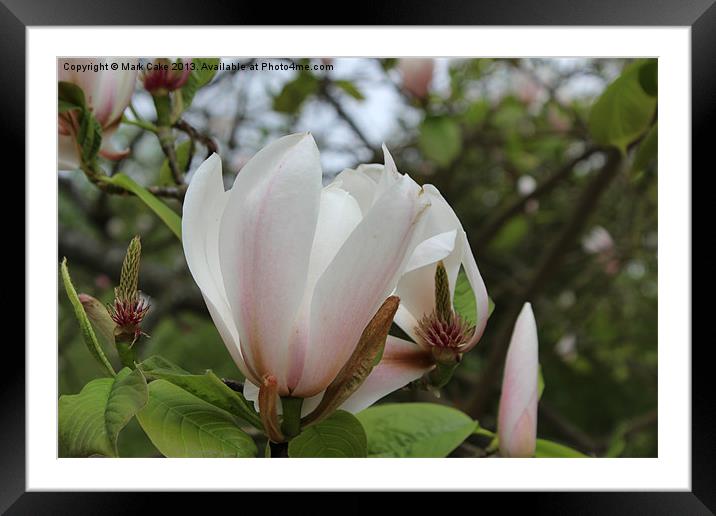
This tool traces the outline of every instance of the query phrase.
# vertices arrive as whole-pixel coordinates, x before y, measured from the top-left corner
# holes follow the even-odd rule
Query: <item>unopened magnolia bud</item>
[[[156,59],[154,62],[147,65],[147,70],[143,76],[143,83],[146,90],[154,95],[165,95],[169,92],[174,91],[185,85],[188,80],[191,73],[191,59],[185,59],[173,62],[168,59]]]
[[[107,308],[103,303],[88,294],[80,293],[78,296],[89,319],[97,335],[101,340],[103,345],[113,347],[115,342],[114,332],[116,325]]]

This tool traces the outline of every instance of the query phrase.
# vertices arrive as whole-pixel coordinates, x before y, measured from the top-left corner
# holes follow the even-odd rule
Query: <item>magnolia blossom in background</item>
[[[582,240],[582,247],[586,253],[596,255],[605,272],[610,275],[614,275],[618,273],[621,267],[621,264],[616,252],[616,248],[613,239],[608,231],[604,228],[600,226],[595,226]]]
[[[203,295],[211,315],[231,355],[246,378],[245,396],[255,402],[260,387],[270,385],[279,395],[305,399],[302,412],[307,415],[319,404],[325,390],[353,353],[364,329],[393,290],[424,233],[431,200],[408,175],[400,175],[387,151],[385,180],[376,189],[369,202],[339,179],[323,188],[318,148],[310,134],[287,135],[263,148],[242,168],[229,192],[224,190],[221,159],[214,154],[197,169],[186,194],[182,222],[183,244],[188,266]],[[382,358],[358,390],[342,405],[343,410],[357,411],[419,377],[432,367],[414,344],[388,336]]]
[[[439,362],[457,362],[461,354],[473,348],[481,336],[487,323],[489,308],[487,291],[461,223],[452,208],[433,185],[423,185],[424,195],[431,205],[424,224],[418,234],[419,243],[403,270],[395,292],[400,299],[400,304],[394,320],[418,345],[423,350]],[[357,199],[360,205],[366,209],[371,206],[390,183],[400,179],[392,162],[386,161],[386,165],[364,165],[341,172],[335,179]],[[447,275],[449,302],[452,307],[459,270],[462,265],[475,297],[477,323],[474,327],[456,313],[442,313],[436,303],[436,269],[441,262]]]
[[[110,138],[119,125],[123,113],[129,104],[135,87],[138,72],[134,70],[128,71],[111,69],[111,63],[139,64],[137,59],[124,59],[120,60],[103,58],[91,59],[78,59],[64,59],[58,61],[58,80],[75,84],[83,90],[86,103],[102,129],[102,146],[99,153],[105,158],[115,160],[125,156],[127,151],[114,149],[110,144]],[[58,168],[65,170],[77,169],[80,164],[80,155],[75,136],[79,128],[77,117],[73,111],[58,116],[58,143],[59,151]],[[82,66],[103,65],[109,68],[95,71]]]
[[[402,78],[402,86],[404,90],[413,96],[419,99],[425,99],[430,89],[433,76],[434,66],[434,60],[429,58],[403,58],[398,60],[397,67],[401,74]]]
[[[536,324],[530,303],[525,303],[516,321],[506,358],[498,418],[498,431],[500,452],[503,457],[534,457],[536,442],[538,391],[538,340]]]

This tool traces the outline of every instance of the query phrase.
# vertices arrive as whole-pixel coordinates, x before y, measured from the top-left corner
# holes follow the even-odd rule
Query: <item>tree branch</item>
[[[504,209],[484,226],[486,227],[476,236],[476,246],[480,248],[486,245],[510,219],[524,211],[525,206],[530,200],[537,199],[552,190],[571,174],[575,166],[582,161],[587,159],[600,150],[598,147],[589,147],[580,155],[567,163],[549,178],[536,187],[534,191],[526,195],[522,196]]]
[[[592,212],[596,207],[599,199],[620,169],[622,155],[616,150],[606,150],[607,160],[604,166],[587,186],[578,200],[562,231],[542,255],[532,277],[512,299],[512,304],[507,307],[501,320],[501,324],[495,331],[485,370],[475,389],[475,395],[464,403],[464,408],[472,417],[479,418],[483,413],[487,402],[498,379],[504,360],[514,324],[523,304],[534,296],[552,276],[563,260],[569,248],[582,230]]]

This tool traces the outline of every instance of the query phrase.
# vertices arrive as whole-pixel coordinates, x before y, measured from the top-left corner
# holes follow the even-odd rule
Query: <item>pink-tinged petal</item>
[[[236,364],[245,376],[254,377],[247,367],[240,352],[239,336],[232,315],[227,298],[219,261],[219,227],[229,194],[224,191],[221,160],[217,154],[212,154],[195,172],[187,190],[183,207],[182,226],[182,243],[188,267],[204,298],[211,316],[225,344]]]
[[[308,351],[301,381],[296,388],[296,396],[311,396],[326,388],[352,353],[362,332],[379,307],[394,289],[401,271],[417,243],[414,237],[423,213],[430,205],[420,189],[409,177],[401,176],[385,194],[381,196],[346,241],[317,283],[311,307],[311,345]]]
[[[322,189],[318,219],[312,248],[303,299],[299,310],[289,346],[289,366],[287,378],[288,387],[291,391],[298,384],[303,368],[305,355],[309,342],[310,309],[314,288],[319,278],[333,259],[342,245],[361,220],[361,210],[356,200],[346,191],[338,187],[336,182]]]
[[[116,124],[124,111],[129,104],[135,87],[138,70],[122,70],[121,63],[137,65],[139,59],[117,58],[108,59],[104,58],[91,59],[83,58],[58,60],[58,81],[73,82],[84,91],[86,104],[91,108],[95,117],[103,128]],[[73,66],[90,65],[98,65],[109,66],[114,63],[120,64],[120,68],[116,71],[111,69],[95,71],[89,69],[85,71],[76,71],[65,70],[65,63]]]
[[[243,167],[236,179],[220,224],[219,253],[222,273],[228,299],[239,334],[242,354],[250,368],[261,378],[268,373],[276,378],[280,395],[287,395],[288,346],[298,309],[303,297],[311,250],[319,211],[322,175],[318,150],[311,135],[304,133],[284,137],[263,148]]]
[[[501,454],[506,457],[528,457],[534,454],[536,439],[538,388],[538,340],[536,324],[530,303],[526,303],[519,315],[515,324],[506,359],[498,417],[498,430]]]
[[[403,89],[410,94],[421,99],[426,97],[429,91],[432,79],[434,68],[434,60],[429,58],[403,58],[398,60],[398,68],[402,76],[403,84]]]
[[[374,368],[364,382],[354,394],[341,405],[340,409],[356,413],[368,407],[385,396],[419,378],[431,369],[434,365],[429,356],[415,344],[392,336],[388,336],[380,363]]]
[[[467,278],[476,300],[476,322],[474,334],[464,348],[464,352],[472,349],[481,337],[485,329],[489,315],[489,299],[485,284],[482,278],[472,251],[467,241],[467,237],[464,231],[461,231],[461,237],[464,243],[464,253],[462,263]]]

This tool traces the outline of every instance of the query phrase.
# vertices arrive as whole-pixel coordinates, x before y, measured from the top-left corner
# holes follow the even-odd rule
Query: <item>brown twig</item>
[[[213,153],[218,153],[218,147],[215,141],[209,136],[201,133],[186,121],[180,118],[174,125],[174,127],[187,134],[192,140],[197,141],[204,145],[207,149],[207,158]]]
[[[577,164],[587,159],[600,150],[598,147],[589,147],[581,154],[564,165],[555,173],[546,180],[540,184],[530,193],[521,197],[505,208],[495,216],[492,220],[488,221],[484,228],[476,237],[476,244],[477,248],[481,248],[489,242],[509,220],[523,211],[526,205],[530,200],[537,199],[541,197],[552,190],[570,175]]]
[[[485,410],[485,406],[499,377],[514,323],[523,304],[534,296],[551,277],[554,271],[559,267],[567,253],[567,251],[581,231],[605,190],[620,169],[622,158],[618,150],[608,150],[606,163],[594,178],[587,186],[578,200],[562,231],[542,255],[531,279],[525,283],[523,289],[514,296],[512,303],[508,305],[501,320],[501,325],[493,332],[494,337],[485,368],[485,372],[476,386],[474,395],[463,404],[465,409],[472,417],[479,418]]]
[[[373,145],[364,133],[357,125],[350,115],[345,111],[340,103],[329,90],[328,85],[328,81],[321,82],[320,91],[321,96],[333,107],[339,116],[353,131],[367,148],[374,152]]]

